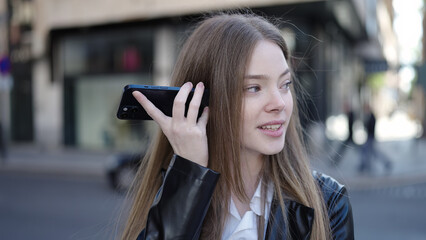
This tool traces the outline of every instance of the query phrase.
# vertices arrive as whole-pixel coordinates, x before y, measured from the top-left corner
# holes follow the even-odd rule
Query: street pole
[[[5,163],[8,154],[7,154],[10,124],[10,91],[12,87],[13,82],[12,81],[12,77],[10,73],[10,62],[8,56],[0,57],[0,158],[4,164]]]

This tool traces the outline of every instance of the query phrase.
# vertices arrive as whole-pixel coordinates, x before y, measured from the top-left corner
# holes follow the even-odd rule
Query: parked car
[[[122,192],[127,191],[130,187],[133,181],[136,174],[137,170],[140,165],[141,161],[145,154],[143,153],[121,153],[113,155],[108,161],[107,166],[107,177],[109,185],[114,190]]]

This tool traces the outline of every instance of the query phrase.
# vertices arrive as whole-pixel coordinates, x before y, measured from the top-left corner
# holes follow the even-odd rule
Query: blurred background
[[[167,85],[177,55],[192,26],[205,15],[216,11],[245,9],[269,17],[280,17],[279,26],[293,56],[291,63],[303,87],[310,96],[301,106],[307,114],[301,116],[313,167],[336,178],[348,187],[352,203],[356,239],[426,239],[426,206],[426,123],[425,100],[426,82],[424,0],[179,0],[90,0],[0,0],[0,239],[115,239],[122,225],[119,221],[125,199],[125,190],[132,179],[138,158],[144,153],[156,128],[155,123],[118,120],[116,114],[123,87],[128,84]]]

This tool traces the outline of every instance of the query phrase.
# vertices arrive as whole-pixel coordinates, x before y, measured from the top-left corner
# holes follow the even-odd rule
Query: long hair
[[[208,167],[222,174],[213,195],[209,209],[203,224],[201,239],[220,239],[223,231],[229,204],[229,200],[232,192],[240,199],[247,199],[243,184],[240,166],[241,131],[244,75],[253,50],[258,42],[262,40],[267,40],[279,45],[286,59],[290,58],[287,46],[280,32],[275,26],[259,16],[238,14],[221,14],[202,21],[187,40],[180,53],[173,72],[171,85],[180,86],[189,81],[195,84],[202,81],[210,93],[209,104],[209,116],[207,131],[209,158]],[[261,178],[273,182],[275,195],[283,210],[283,217],[285,212],[284,195],[307,206],[314,208],[315,215],[312,234],[312,239],[329,239],[329,223],[323,199],[309,169],[305,147],[301,139],[301,129],[299,121],[295,94],[293,94],[294,104],[293,115],[289,123],[286,136],[284,149],[278,154],[271,156],[265,156],[265,164]],[[133,204],[127,224],[123,234],[123,239],[135,239],[139,233],[145,226],[149,208],[160,185],[162,180],[160,172],[162,168],[167,168],[173,153],[171,146],[163,133],[159,132],[156,139],[138,171],[133,191]],[[258,231],[263,233],[263,225],[258,223]]]

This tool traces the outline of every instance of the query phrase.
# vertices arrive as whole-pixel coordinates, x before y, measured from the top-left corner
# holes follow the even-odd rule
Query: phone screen
[[[180,88],[178,87],[157,86],[145,85],[128,85],[124,87],[123,93],[119,107],[117,112],[117,116],[119,119],[130,120],[153,120],[146,112],[136,99],[133,97],[132,92],[136,90],[142,93],[158,108],[166,115],[171,117],[172,115],[173,102]],[[202,99],[199,111],[198,117],[200,117],[205,106],[208,106],[208,90],[205,90]],[[186,116],[189,105],[193,95],[194,89],[190,92],[186,104],[185,116]]]

